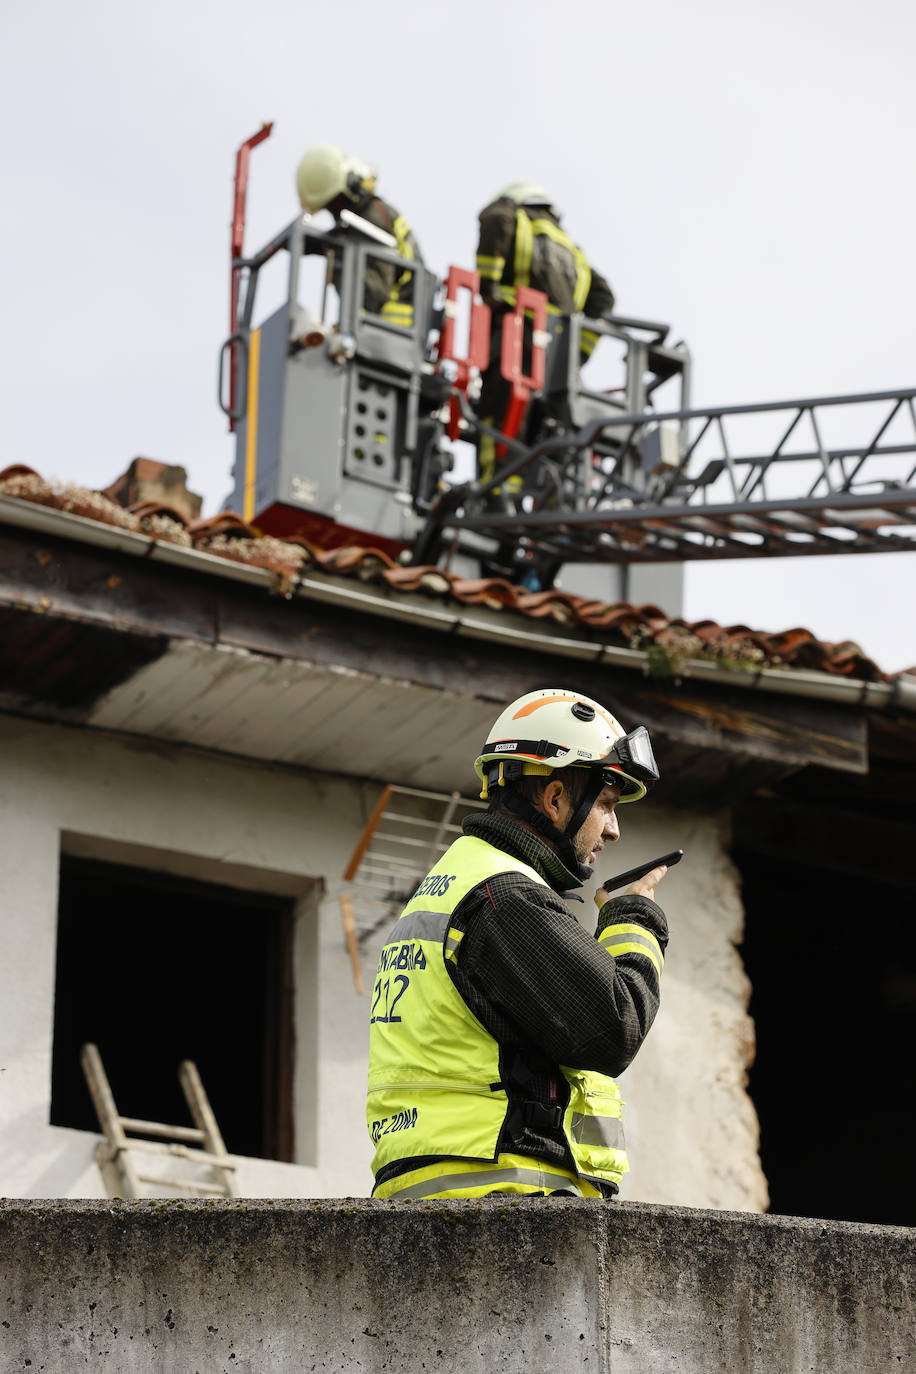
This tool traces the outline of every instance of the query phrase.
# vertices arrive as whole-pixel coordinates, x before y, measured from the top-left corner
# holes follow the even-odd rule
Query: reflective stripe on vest
[[[447,1160],[406,1172],[378,1186],[374,1193],[375,1197],[398,1200],[482,1196],[495,1191],[530,1195],[562,1191],[578,1197],[602,1197],[600,1188],[558,1166],[537,1164],[533,1159],[518,1155],[500,1155],[494,1163]]]
[[[413,324],[413,304],[400,302],[400,290],[410,282],[412,274],[409,270],[400,275],[392,289],[390,297],[382,306],[381,315],[390,322],[405,328],[411,328]],[[399,255],[406,260],[413,260],[415,255],[410,238],[410,227],[401,215],[394,220],[393,227]]]
[[[571,1120],[571,1132],[575,1141],[590,1145],[606,1145],[615,1149],[624,1149],[624,1140],[622,1122],[619,1117],[608,1117],[590,1116],[574,1111]]]
[[[533,229],[532,222],[522,209],[518,209],[516,213],[516,225],[514,267],[514,282],[516,286],[529,286],[531,263],[533,248]]]
[[[449,1175],[473,1172],[475,1160],[494,1166],[510,1100],[500,1077],[500,1046],[466,1006],[449,975],[445,960],[459,963],[463,933],[451,925],[451,913],[471,890],[501,872],[518,872],[543,888],[549,886],[534,869],[475,837],[463,836],[455,842],[420,885],[383,945],[371,1005],[368,1126],[375,1148],[374,1173],[414,1158],[450,1158]],[[562,1126],[580,1178],[617,1182],[627,1167],[622,1137],[620,1094],[614,1081],[598,1074],[559,1067],[571,1090]],[[511,1167],[534,1168],[525,1157],[515,1156]],[[485,1181],[467,1186],[480,1190],[495,1186]],[[379,1195],[389,1196],[390,1178]]]
[[[599,336],[597,332],[590,330],[582,329],[580,332],[580,349],[582,354],[589,358],[593,352],[599,340]]]
[[[381,316],[389,322],[403,328],[412,328],[414,316],[412,304],[406,304],[392,297],[383,304],[380,312]],[[399,288],[395,286],[394,290],[396,293]]]
[[[499,285],[495,291],[500,300],[514,308],[517,301],[517,294],[514,286]],[[547,306],[547,314],[559,317],[563,314],[559,308],[548,301]]]
[[[581,312],[584,308],[591,284],[591,269],[583,252],[559,226],[545,218],[530,219],[522,208],[516,210],[516,225],[514,267],[514,286],[529,286],[535,236],[546,236],[569,252],[574,261],[576,276],[573,298],[573,312]],[[510,303],[514,305],[514,297]]]
[[[482,278],[498,282],[505,268],[505,257],[477,254],[476,261],[476,267],[479,274]]]

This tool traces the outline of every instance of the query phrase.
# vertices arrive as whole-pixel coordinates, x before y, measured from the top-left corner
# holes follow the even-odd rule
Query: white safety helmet
[[[557,219],[562,218],[562,212],[553,202],[546,190],[540,184],[524,181],[516,181],[510,183],[499,191],[494,199],[509,199],[518,205],[530,207],[541,206],[546,206]]]
[[[368,164],[332,145],[316,145],[307,151],[297,167],[296,184],[302,209],[312,214],[324,208],[342,194],[355,201],[373,190],[375,185],[375,173]]]
[[[648,788],[659,776],[646,729],[640,726],[627,734],[617,719],[596,701],[567,689],[545,689],[526,694],[507,707],[496,720],[474,768],[484,787],[481,795],[487,797],[490,785],[505,786],[520,775],[544,775],[568,766],[595,768],[607,775],[601,785],[615,783],[621,787],[621,802],[634,801],[644,797]]]
[[[596,701],[569,689],[544,689],[521,696],[499,715],[474,766],[483,785],[480,797],[490,800],[492,788],[507,788],[502,805],[547,838],[567,868],[583,881],[592,876],[592,869],[578,860],[574,840],[604,787],[613,784],[621,788],[620,802],[640,800],[659,776],[647,730],[642,725],[626,733],[618,720]],[[546,775],[567,767],[589,770],[585,786],[569,792],[573,807],[565,828],[561,829],[512,785],[526,775]]]

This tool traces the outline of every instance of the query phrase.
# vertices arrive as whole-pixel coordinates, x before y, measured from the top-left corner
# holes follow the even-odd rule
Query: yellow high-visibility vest
[[[558,1066],[569,1088],[569,1101],[563,1112],[562,1129],[575,1164],[575,1171],[522,1154],[502,1155],[497,1145],[511,1103],[500,1079],[498,1043],[471,1012],[452,981],[446,962],[459,962],[463,933],[450,924],[451,913],[471,889],[500,873],[515,871],[544,887],[549,886],[534,869],[475,836],[461,836],[419,886],[383,945],[372,998],[367,1123],[375,1147],[374,1174],[402,1161],[417,1160],[419,1164],[377,1184],[373,1195],[387,1197],[474,1197],[491,1191],[530,1192],[566,1190],[588,1196],[600,1196],[599,1182],[618,1183],[627,1166],[621,1119],[622,1100],[615,1080],[600,1074]]]

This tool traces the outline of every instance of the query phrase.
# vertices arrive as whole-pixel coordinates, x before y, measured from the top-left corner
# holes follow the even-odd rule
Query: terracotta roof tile
[[[515,607],[524,614],[536,619],[551,619],[563,625],[570,626],[582,623],[577,606],[581,599],[555,590],[536,592],[516,590]]]
[[[234,512],[224,511],[213,517],[194,520],[187,526],[194,540],[224,535],[248,538],[254,540],[258,538],[258,531]]]
[[[654,624],[663,625],[669,623],[667,618],[654,607],[637,607],[627,602],[603,603],[598,601],[588,600],[579,609],[579,616],[583,623],[595,628],[605,630],[619,630],[623,633],[634,631],[639,627]],[[651,616],[644,613],[651,612]]]
[[[381,550],[350,546],[345,546],[331,550],[318,552],[316,556],[317,565],[325,571],[355,576],[364,581],[374,581],[379,580],[398,567],[388,555]]]
[[[507,606],[515,608],[518,589],[505,579],[495,578],[465,579],[449,575],[451,597],[466,605],[482,605],[498,610]]]
[[[800,626],[772,634],[741,625],[723,626],[709,619],[692,622],[668,617],[658,606],[620,602],[608,603],[555,590],[531,592],[498,578],[463,579],[434,566],[399,566],[382,550],[352,546],[323,551],[302,538],[284,540],[262,535],[238,515],[228,511],[189,523],[173,508],[155,501],[144,501],[127,511],[102,493],[72,484],[50,483],[25,464],[14,464],[0,471],[0,494],[31,501],[98,521],[200,549],[214,555],[277,573],[279,590],[289,593],[297,577],[312,567],[328,574],[380,583],[395,592],[421,593],[461,604],[513,612],[531,620],[549,620],[585,635],[599,631],[603,640],[663,656],[670,669],[690,657],[702,657],[745,669],[769,666],[804,669],[878,682],[891,679],[852,642],[827,643]]]
[[[14,465],[0,472],[0,492],[120,527],[135,530],[140,529],[137,518],[100,493],[78,485],[49,483],[32,469],[21,465]]]
[[[428,567],[393,566],[384,571],[383,580],[395,590],[422,591],[429,595],[448,596],[453,588],[448,575],[438,568]]]

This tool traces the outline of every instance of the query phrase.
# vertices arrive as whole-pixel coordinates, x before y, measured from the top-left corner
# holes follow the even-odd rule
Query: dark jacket
[[[481,290],[485,299],[493,304],[501,298],[498,288],[517,286],[516,257],[517,216],[524,215],[533,227],[531,261],[526,284],[546,293],[549,302],[560,314],[568,315],[574,312],[578,273],[577,253],[588,269],[589,281],[581,309],[588,318],[598,318],[610,313],[614,303],[613,293],[607,281],[595,270],[561,227],[558,218],[545,207],[521,207],[504,197],[494,201],[481,212],[477,263],[481,278]],[[554,235],[537,232],[538,221],[546,222],[558,232]]]
[[[579,883],[547,844],[508,815],[489,813],[470,816],[463,830],[528,863],[548,882],[548,889],[515,872],[501,874],[470,891],[452,914],[450,925],[464,931],[459,964],[448,963],[450,976],[466,1004],[500,1045],[500,1060],[520,1102],[555,1103],[559,1065],[616,1076],[630,1064],[648,1033],[659,1006],[659,979],[654,965],[646,955],[630,953],[614,958],[581,926],[560,894]],[[665,915],[656,902],[642,896],[626,895],[609,899],[598,914],[596,934],[621,921],[637,923],[652,932],[664,952],[669,937]],[[536,1111],[517,1115],[515,1127],[501,1148],[569,1166],[568,1150],[560,1128],[532,1126]]]
[[[371,252],[367,264],[363,305],[364,310],[390,318],[394,323],[411,324],[414,295],[414,273],[409,271],[399,272],[396,266],[372,257]],[[398,252],[403,258],[414,261],[422,267],[423,261],[419,245],[408,224],[394,207],[377,196],[371,195],[350,206],[353,212],[396,238]]]

